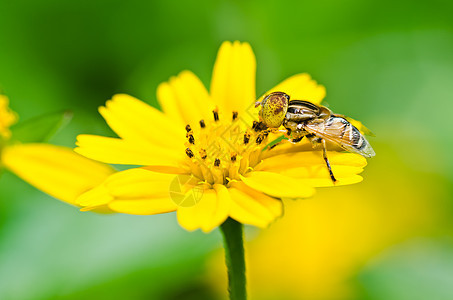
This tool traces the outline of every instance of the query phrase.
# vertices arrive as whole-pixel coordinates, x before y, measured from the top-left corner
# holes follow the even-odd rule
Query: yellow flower
[[[3,139],[7,139],[9,138],[11,134],[9,128],[12,125],[17,122],[17,118],[16,114],[9,109],[9,101],[7,97],[3,95],[0,95],[0,146],[1,144],[1,140]]]
[[[110,166],[93,161],[75,153],[70,148],[40,143],[34,143],[24,144],[14,141],[14,136],[11,136],[9,126],[13,124],[17,118],[15,113],[8,108],[8,98],[0,94],[0,139],[0,167],[4,167],[14,173],[25,181],[46,193],[58,199],[74,205],[77,197],[87,191],[103,182],[106,178],[114,172]],[[100,207],[97,211],[102,212],[108,211],[108,209]]]
[[[219,51],[215,65],[209,94],[198,78],[189,71],[184,71],[158,87],[157,96],[162,112],[128,95],[116,95],[98,110],[111,128],[118,134],[119,138],[84,135],[79,135],[75,151],[87,157],[107,163],[144,166],[119,172],[109,177],[102,185],[83,195],[77,200],[77,204],[89,210],[105,204],[115,212],[145,215],[176,211],[179,224],[188,230],[200,229],[209,232],[230,217],[242,223],[264,227],[282,214],[282,198],[305,198],[313,195],[316,187],[333,186],[320,151],[314,151],[309,143],[303,142],[296,145],[286,142],[272,148],[268,145],[282,134],[271,133],[267,134],[252,128],[252,122],[257,119],[258,111],[255,107],[255,57],[249,44],[237,42],[224,42]],[[325,89],[306,74],[299,74],[289,78],[267,92],[284,91],[294,99],[304,99],[319,104],[325,95]],[[339,185],[359,182],[363,179],[359,175],[367,161],[360,155],[329,151],[328,156]]]

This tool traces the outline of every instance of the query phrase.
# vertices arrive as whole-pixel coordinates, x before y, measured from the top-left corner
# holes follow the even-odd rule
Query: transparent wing
[[[337,144],[348,151],[359,154],[365,157],[371,157],[375,156],[375,153],[371,146],[362,133],[345,118],[337,116],[332,116],[326,120],[315,120],[304,125],[305,130],[319,137],[326,139],[326,140]]]
[[[363,134],[365,135],[374,137],[375,135],[374,133],[359,121],[349,117],[342,115],[336,114],[333,116],[337,117],[341,117],[345,119],[355,127]]]

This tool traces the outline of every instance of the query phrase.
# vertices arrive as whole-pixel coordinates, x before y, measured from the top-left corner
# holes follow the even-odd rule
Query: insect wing
[[[341,117],[345,119],[360,131],[361,133],[366,135],[369,136],[375,137],[375,134],[369,129],[364,125],[361,122],[349,117],[342,115],[336,114],[333,116],[340,117]]]
[[[348,151],[359,154],[365,157],[372,157],[376,155],[369,143],[356,127],[355,127],[344,118],[336,116],[332,116],[326,120],[314,120],[313,122],[309,122],[304,125],[305,130],[317,136],[338,144]]]

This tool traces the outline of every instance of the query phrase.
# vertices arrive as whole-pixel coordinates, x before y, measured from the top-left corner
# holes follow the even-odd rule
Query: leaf
[[[71,111],[66,110],[66,111],[51,113],[36,117],[26,121],[13,126],[11,129],[13,139],[25,143],[31,143],[46,142],[56,134],[60,130],[69,123],[72,118],[73,114]]]

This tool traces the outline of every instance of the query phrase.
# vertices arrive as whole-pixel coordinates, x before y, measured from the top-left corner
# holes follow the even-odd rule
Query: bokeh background
[[[225,40],[250,41],[257,58],[257,95],[294,73],[307,72],[328,88],[326,102],[335,111],[363,121],[377,136],[369,139],[377,153],[364,172],[364,182],[358,185],[320,190],[313,199],[286,203],[286,215],[266,230],[246,229],[250,299],[380,300],[453,299],[453,188],[453,122],[453,2],[446,0],[418,1],[363,1],[357,0],[335,1],[110,1],[0,0],[0,87],[10,98],[12,108],[25,120],[46,113],[69,109],[75,113],[72,122],[50,141],[55,144],[73,147],[77,133],[111,134],[96,109],[117,92],[128,93],[156,106],[155,90],[158,84],[184,69],[193,70],[208,87],[218,45]],[[226,286],[220,234],[217,230],[209,234],[186,232],[178,226],[174,214],[153,216],[103,215],[83,213],[36,190],[8,172],[0,177],[0,299],[224,299]]]

